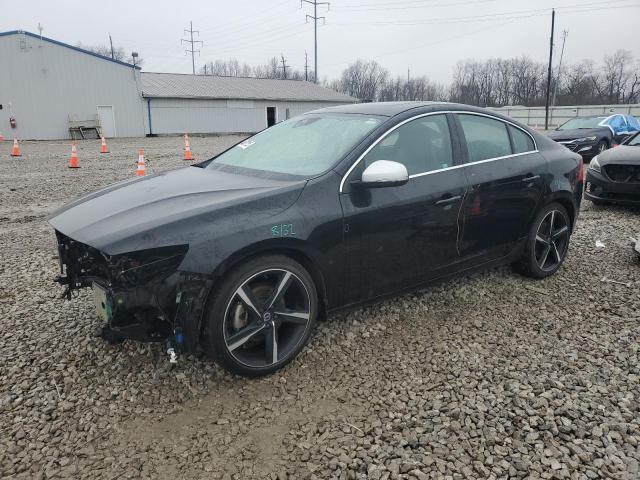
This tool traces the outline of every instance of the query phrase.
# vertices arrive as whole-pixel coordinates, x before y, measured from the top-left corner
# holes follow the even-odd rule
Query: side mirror
[[[367,167],[362,174],[362,180],[351,182],[352,185],[367,188],[378,188],[394,186],[400,186],[405,184],[409,181],[409,176],[406,167],[402,164],[398,162],[385,160],[377,160]]]

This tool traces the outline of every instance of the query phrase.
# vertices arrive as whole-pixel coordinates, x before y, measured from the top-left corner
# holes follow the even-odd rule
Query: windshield
[[[569,120],[562,125],[558,127],[557,131],[558,130],[589,129],[601,127],[600,123],[608,117],[578,117]]]
[[[278,173],[306,176],[316,175],[329,169],[370,132],[384,121],[385,117],[345,114],[335,114],[327,113],[302,115],[280,123],[251,137],[218,156],[209,166],[219,164]]]

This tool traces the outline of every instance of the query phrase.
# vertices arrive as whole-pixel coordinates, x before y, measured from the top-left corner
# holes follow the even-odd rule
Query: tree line
[[[458,63],[454,71],[452,82],[449,88],[449,99],[452,101],[484,106],[523,105],[528,106],[543,106],[546,100],[547,66],[526,57],[508,59],[491,59],[483,62],[467,61]],[[599,104],[626,104],[640,102],[640,63],[635,61],[629,50],[619,50],[610,55],[606,55],[601,63],[597,64],[591,60],[562,65],[559,72],[557,66],[553,72],[550,92],[554,105]]]
[[[286,60],[282,57],[273,57],[265,63],[253,66],[247,63],[240,63],[239,59],[233,58],[226,60],[220,60],[210,61],[206,63],[199,69],[198,73],[202,75],[212,75],[238,77],[247,77],[277,79],[306,80],[314,82],[314,72],[309,68],[305,76],[304,70],[294,69],[286,64]]]
[[[547,65],[533,60],[526,56],[511,58],[497,58],[480,61],[470,59],[458,62],[454,69],[451,82],[447,85],[431,81],[427,76],[393,76],[389,70],[374,60],[357,60],[345,68],[338,79],[323,79],[324,86],[367,102],[388,101],[448,101],[488,107],[511,105],[542,106],[546,100]],[[553,71],[550,91],[553,105],[604,104],[624,104],[640,102],[640,61],[636,60],[630,51],[621,49],[604,57],[599,64],[590,59],[556,66]],[[314,73],[312,69],[305,71],[287,66],[285,57],[273,57],[263,64],[253,65],[242,63],[237,59],[209,61],[200,68],[199,73],[206,75],[302,80],[314,81]],[[100,55],[111,57],[111,47],[102,45],[90,46],[77,45]],[[120,47],[114,47],[113,52],[114,59],[133,63],[133,59]],[[142,58],[136,58],[136,65],[142,65]]]
[[[547,76],[547,65],[533,60],[526,56],[511,58],[496,58],[483,61],[467,60],[461,61],[455,66],[450,84],[446,85],[432,81],[426,76],[393,76],[389,70],[374,60],[357,60],[344,69],[339,78],[324,80],[322,85],[366,102],[389,101],[448,101],[489,107],[509,105],[540,106],[545,105]],[[553,71],[550,92],[554,105],[598,104],[623,104],[640,102],[640,64],[628,50],[619,50],[607,56],[599,63],[589,60],[556,66]],[[208,62],[198,73],[215,75],[304,80],[305,72],[288,67],[283,70],[281,58],[274,57],[264,64],[254,66],[234,60]],[[313,82],[313,72],[309,70],[307,79]]]

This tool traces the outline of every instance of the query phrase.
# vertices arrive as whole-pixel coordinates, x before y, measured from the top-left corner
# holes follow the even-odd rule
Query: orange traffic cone
[[[71,155],[69,164],[68,168],[80,168],[76,145],[72,142],[71,149]]]
[[[107,145],[106,140],[104,136],[102,136],[101,139],[101,145],[100,152],[101,154],[105,153],[109,153],[109,151]]]
[[[3,135],[1,131],[0,134],[0,142],[1,142],[5,141],[5,137]]]
[[[16,157],[22,156],[21,155],[21,151],[18,142],[19,141],[15,138],[14,137],[13,145],[11,153],[11,156]]]
[[[146,173],[146,169],[144,157],[144,150],[140,148],[139,152],[139,156],[137,165],[136,176],[144,176]]]
[[[187,134],[185,132],[184,139],[185,144],[184,151],[184,160],[189,161],[193,160],[194,158],[191,151],[189,138]]]

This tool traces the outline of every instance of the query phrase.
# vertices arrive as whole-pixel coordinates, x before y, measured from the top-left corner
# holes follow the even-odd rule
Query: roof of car
[[[445,102],[413,101],[405,101],[403,102],[386,102],[364,103],[352,104],[330,107],[314,111],[314,113],[321,112],[328,112],[387,116],[393,116],[405,111],[421,107],[441,105],[455,105]]]

